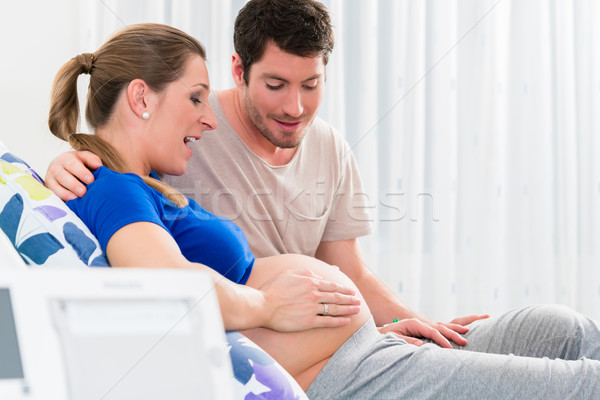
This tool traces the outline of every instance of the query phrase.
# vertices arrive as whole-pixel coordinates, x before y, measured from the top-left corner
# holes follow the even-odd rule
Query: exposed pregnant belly
[[[241,332],[265,350],[287,370],[298,382],[305,391],[329,359],[340,346],[370,318],[369,309],[351,280],[337,268],[329,265],[314,258],[300,255],[286,254],[261,259],[257,259],[251,275],[246,285],[254,287],[259,287],[275,275],[285,270],[300,268],[307,268],[324,279],[355,288],[358,296],[361,300],[361,311],[351,317],[351,322],[347,326],[336,328],[317,328],[300,332],[284,333],[262,328],[246,330]]]

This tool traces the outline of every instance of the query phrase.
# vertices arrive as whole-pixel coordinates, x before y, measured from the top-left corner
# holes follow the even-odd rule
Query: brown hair
[[[66,141],[76,150],[88,150],[98,155],[105,166],[118,172],[127,172],[125,162],[113,146],[96,135],[76,133],[79,121],[79,107],[77,89],[77,78],[83,73],[91,74],[86,104],[86,121],[93,130],[103,126],[109,121],[118,98],[122,91],[134,79],[143,79],[152,90],[159,92],[182,75],[187,61],[191,55],[200,55],[204,60],[206,56],[204,47],[195,39],[178,29],[160,24],[138,24],[126,27],[111,37],[94,54],[86,53],[77,56],[70,60],[58,71],[53,84],[49,117],[49,127],[51,132],[59,138]],[[187,199],[168,185],[152,178],[142,177],[147,184],[155,188],[180,207],[187,204]]]
[[[238,13],[234,26],[234,50],[239,54],[244,72],[244,81],[248,84],[248,75],[252,64],[261,58],[268,43],[272,42],[285,52],[303,57],[312,57],[322,55],[325,66],[334,45],[334,37],[330,17],[326,8],[323,4],[313,0],[250,0]]]

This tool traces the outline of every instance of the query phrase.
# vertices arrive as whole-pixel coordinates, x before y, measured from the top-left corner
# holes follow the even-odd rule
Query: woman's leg
[[[585,359],[574,361],[555,360],[442,349],[430,343],[418,348],[390,335],[379,335],[372,320],[366,324],[338,350],[314,381],[306,393],[310,399],[497,399],[577,399],[600,398],[600,361]]]
[[[470,330],[465,337],[468,341],[467,346],[459,348],[466,350],[488,353],[505,354],[514,354],[520,356],[558,358],[568,360],[576,360],[584,357],[600,361],[600,327],[597,322],[564,306],[552,305],[536,305],[511,311],[498,318],[478,321],[469,326]]]

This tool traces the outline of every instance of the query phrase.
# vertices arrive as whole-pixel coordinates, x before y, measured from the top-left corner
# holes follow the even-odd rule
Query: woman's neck
[[[95,130],[95,134],[113,147],[117,154],[107,154],[108,157],[100,157],[110,159],[118,158],[121,163],[121,168],[116,169],[124,169],[118,172],[129,173],[134,173],[141,176],[149,176],[150,172],[150,167],[143,162],[142,151],[142,147],[139,142],[132,134],[127,134],[128,130],[121,128],[113,128],[109,126]]]

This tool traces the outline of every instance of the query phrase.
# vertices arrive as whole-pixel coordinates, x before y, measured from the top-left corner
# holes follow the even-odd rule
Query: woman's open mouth
[[[197,137],[187,136],[184,139],[184,143],[186,143],[186,144],[191,142],[195,142],[196,140],[200,140],[201,137]]]

